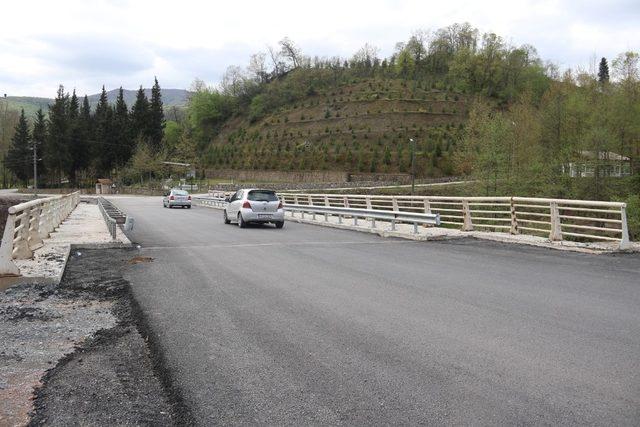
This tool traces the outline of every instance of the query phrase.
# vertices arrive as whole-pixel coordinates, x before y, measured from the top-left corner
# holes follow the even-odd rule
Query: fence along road
[[[0,248],[0,276],[18,276],[20,272],[13,259],[27,259],[32,257],[35,250],[43,246],[43,240],[47,238],[68,216],[78,204],[80,199],[80,193],[76,192],[66,195],[49,197],[30,201],[9,207],[7,220]]]
[[[469,231],[476,229],[484,231],[499,231],[514,234],[528,234],[548,237],[553,241],[561,241],[567,237],[589,241],[609,241],[618,242],[620,249],[626,249],[630,246],[625,203],[559,199],[512,197],[467,197],[358,195],[281,193],[280,196],[286,205],[337,207],[403,212],[421,212],[427,214],[438,214],[442,225]]]
[[[551,424],[635,425],[640,417],[640,371],[636,365],[640,354],[640,285],[640,259],[637,254],[589,255],[484,241],[416,242],[290,222],[281,231],[269,226],[251,226],[245,229],[223,224],[221,211],[198,206],[190,210],[163,210],[161,198],[113,198],[114,203],[137,220],[131,238],[142,245],[139,255],[152,257],[154,262],[129,266],[125,273],[160,345],[175,380],[200,424],[419,424],[476,424],[480,425]]]

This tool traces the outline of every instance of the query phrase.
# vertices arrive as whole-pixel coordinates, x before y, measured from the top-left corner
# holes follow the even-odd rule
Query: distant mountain
[[[48,111],[48,106],[55,101],[51,98],[29,97],[15,97],[9,96],[9,97],[0,99],[0,104],[6,99],[8,103],[8,109],[18,111],[24,108],[26,116],[33,117],[38,109],[42,108],[45,113]],[[190,92],[183,89],[161,89],[162,98],[165,109],[173,107],[184,107],[187,103]],[[135,102],[137,90],[130,90],[124,89],[124,95],[125,101],[129,109]],[[115,103],[118,93],[118,88],[107,92],[108,99],[110,103]],[[100,94],[93,94],[88,97],[92,109],[98,103]],[[151,89],[145,89],[146,98],[151,98]]]

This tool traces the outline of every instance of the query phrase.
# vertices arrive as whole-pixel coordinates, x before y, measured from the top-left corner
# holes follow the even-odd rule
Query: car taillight
[[[191,201],[191,197],[189,194],[188,199],[190,201]]]
[[[283,204],[282,201],[280,201],[277,209],[281,209],[283,208]]]
[[[174,194],[173,196],[172,194],[169,198],[169,200],[175,200]]]
[[[249,201],[245,201],[242,206],[242,208],[252,209],[251,208],[251,203],[250,205]]]

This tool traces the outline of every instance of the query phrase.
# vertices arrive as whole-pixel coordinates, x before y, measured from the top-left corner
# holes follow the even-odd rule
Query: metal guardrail
[[[226,205],[225,197],[218,197],[220,196],[212,197],[198,197],[192,196],[192,202],[198,205],[211,207],[218,208],[224,208]]]
[[[7,220],[0,248],[0,276],[15,276],[20,274],[19,269],[12,260],[16,259],[28,259],[33,257],[33,251],[43,246],[43,242],[68,216],[78,204],[80,200],[80,192],[75,192],[70,194],[33,200],[9,207]]]
[[[98,200],[98,205],[101,212],[105,221],[107,227],[112,237],[112,240],[116,240],[117,232],[117,222],[115,218],[111,217],[105,205],[109,202],[104,199],[101,196]]]
[[[507,232],[513,234],[525,234],[548,237],[551,241],[560,241],[568,237],[575,240],[594,241],[594,240],[618,242],[621,250],[630,247],[625,203],[558,199],[514,197],[464,197],[418,196],[354,195],[281,193],[280,197],[286,206],[293,205],[336,207],[399,212],[436,213],[440,215],[442,225],[468,231],[474,230]]]
[[[323,214],[326,223],[329,215],[337,216],[339,225],[343,222],[343,218],[350,217],[353,221],[353,225],[358,226],[358,218],[371,221],[371,228],[376,228],[376,220],[389,221],[391,224],[391,230],[396,230],[396,223],[409,223],[413,224],[413,233],[418,234],[418,225],[429,225],[436,226],[440,225],[440,214],[373,210],[375,209],[364,209],[307,205],[292,205],[286,204],[285,210],[290,211],[294,217],[296,212],[300,213],[303,219],[306,212],[312,214],[312,219],[316,220],[316,214]]]

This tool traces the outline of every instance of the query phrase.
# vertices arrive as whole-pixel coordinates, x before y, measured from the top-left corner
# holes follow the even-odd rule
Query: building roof
[[[111,179],[103,178],[101,179],[97,179],[97,183],[103,185],[110,185],[112,184],[112,180]]]

